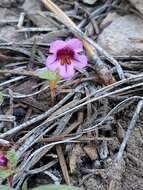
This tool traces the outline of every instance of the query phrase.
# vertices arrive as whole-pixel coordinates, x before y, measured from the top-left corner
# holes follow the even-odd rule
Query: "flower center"
[[[58,49],[57,56],[58,60],[60,60],[60,64],[62,65],[67,64],[65,65],[70,65],[71,63],[71,61],[74,57],[74,52],[71,48],[67,47],[64,48],[59,50]]]

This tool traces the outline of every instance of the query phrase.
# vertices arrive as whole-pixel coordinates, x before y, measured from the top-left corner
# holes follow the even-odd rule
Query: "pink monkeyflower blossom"
[[[49,51],[50,55],[47,58],[45,63],[48,70],[52,71],[56,71],[62,78],[66,79],[70,79],[74,76],[75,70],[80,70],[84,68],[87,64],[87,58],[85,54],[83,54],[83,45],[81,41],[75,38],[65,41],[61,40],[57,40],[52,43],[51,43]]]
[[[3,153],[0,153],[0,167],[7,167],[8,160]]]

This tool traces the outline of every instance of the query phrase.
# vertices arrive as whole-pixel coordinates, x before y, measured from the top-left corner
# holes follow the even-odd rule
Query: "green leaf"
[[[4,178],[6,178],[12,174],[12,171],[9,169],[0,169],[0,178],[6,179]],[[0,190],[1,190],[1,189],[0,188]]]
[[[33,189],[34,190],[81,190],[77,187],[70,186],[64,185],[43,185],[45,186],[41,186]]]
[[[38,74],[41,79],[53,80],[57,81],[61,79],[60,78],[58,74],[54,72],[49,71],[46,69],[45,69],[41,71],[38,71]]]
[[[15,190],[9,187],[4,185],[0,185],[0,190]]]
[[[0,105],[1,105],[4,99],[2,93],[0,91]]]
[[[17,164],[17,160],[16,151],[14,149],[10,149],[12,150],[7,151],[7,155],[6,156],[7,158],[10,162],[12,168],[15,168]]]

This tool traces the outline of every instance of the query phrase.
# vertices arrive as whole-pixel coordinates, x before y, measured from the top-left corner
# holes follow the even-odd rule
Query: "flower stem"
[[[53,80],[50,80],[49,82],[51,95],[52,106],[54,104],[56,95],[56,87],[57,81]]]
[[[13,176],[11,176],[13,175],[9,176],[8,175],[7,180],[9,187],[12,187]]]

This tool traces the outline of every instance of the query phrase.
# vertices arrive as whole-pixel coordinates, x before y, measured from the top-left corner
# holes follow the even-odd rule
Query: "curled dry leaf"
[[[98,70],[97,71],[100,83],[104,84],[105,85],[109,85],[115,83],[116,81],[112,74],[111,70],[106,66],[108,65],[103,65],[105,64],[98,66]]]
[[[81,144],[76,144],[73,148],[73,149],[71,153],[71,155],[69,159],[70,172],[73,173],[75,172],[77,164],[79,163],[77,162],[80,162],[81,157],[85,155],[80,145]]]
[[[93,143],[93,145],[87,145],[83,147],[85,148],[83,148],[85,153],[88,155],[91,160],[96,160],[98,158],[97,149],[96,151],[96,147]]]

